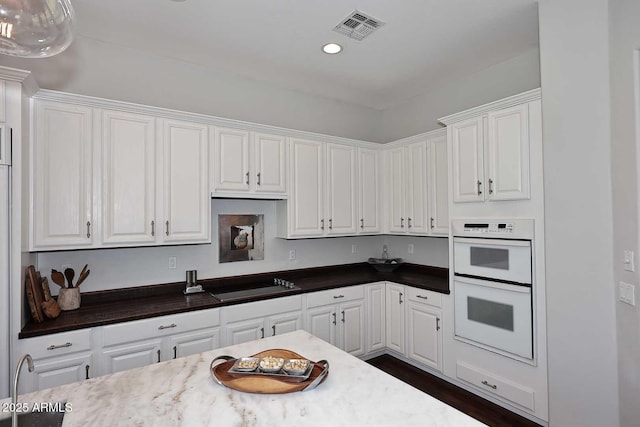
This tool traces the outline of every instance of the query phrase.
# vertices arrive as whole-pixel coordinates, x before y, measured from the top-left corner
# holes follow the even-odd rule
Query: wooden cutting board
[[[45,320],[42,305],[45,300],[44,292],[41,283],[41,278],[39,272],[36,271],[34,266],[30,265],[27,269],[25,280],[25,290],[33,321],[37,323],[41,323]]]

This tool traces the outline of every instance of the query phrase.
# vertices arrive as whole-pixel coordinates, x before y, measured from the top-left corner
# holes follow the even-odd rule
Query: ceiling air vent
[[[356,10],[340,22],[334,29],[334,31],[345,35],[353,39],[360,41],[367,37],[379,28],[384,25],[384,22]]]

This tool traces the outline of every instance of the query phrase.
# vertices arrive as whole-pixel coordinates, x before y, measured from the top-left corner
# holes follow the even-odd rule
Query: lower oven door
[[[463,277],[455,277],[454,283],[455,335],[466,340],[529,359],[533,359],[532,299],[530,287],[500,283]]]

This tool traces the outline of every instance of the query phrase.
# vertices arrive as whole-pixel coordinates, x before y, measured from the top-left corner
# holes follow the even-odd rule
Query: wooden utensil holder
[[[74,310],[80,308],[80,300],[81,300],[79,288],[75,287],[76,288],[61,288],[58,295],[58,303],[61,310],[66,311]]]

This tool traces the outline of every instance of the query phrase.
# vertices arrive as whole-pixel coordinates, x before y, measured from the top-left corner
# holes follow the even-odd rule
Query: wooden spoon
[[[51,273],[51,277],[54,283],[55,283],[62,288],[65,288],[65,279],[64,275],[60,272],[52,268]]]
[[[90,273],[90,268],[89,270],[83,271],[83,272],[80,276],[76,284],[76,287],[79,287],[89,275]]]
[[[79,278],[80,279],[85,273],[88,267],[88,264],[85,264],[85,265],[80,273]],[[78,285],[79,284],[76,284],[76,288]]]
[[[68,282],[69,288],[73,288],[73,281],[75,274],[74,270],[71,268],[67,268],[66,270],[65,268],[64,274]]]

